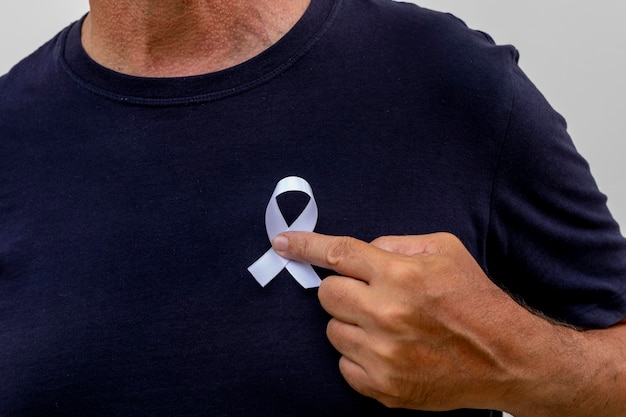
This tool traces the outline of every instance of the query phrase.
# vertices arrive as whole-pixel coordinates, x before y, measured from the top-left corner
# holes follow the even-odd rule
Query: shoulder
[[[497,45],[489,35],[481,31],[469,28],[463,21],[453,15],[426,9],[411,3],[405,3],[388,0],[342,0],[334,26],[336,43],[342,46],[344,59],[350,58],[371,63],[376,68],[386,71],[396,71],[411,75],[414,80],[428,82],[435,88],[454,89],[457,94],[472,90],[482,90],[482,95],[495,96],[511,94],[511,79],[518,60],[518,51],[511,45]]]
[[[409,44],[414,47],[427,46],[427,50],[437,52],[442,48],[453,53],[455,49],[460,48],[468,52],[467,48],[478,51],[482,49],[488,49],[495,46],[493,39],[487,34],[479,30],[470,29],[461,19],[449,13],[440,12],[424,8],[412,3],[408,3],[391,0],[341,0],[339,19],[345,19],[339,23],[343,26],[350,22],[352,33],[358,34],[363,39],[378,38],[382,41],[392,41],[399,45]],[[517,58],[516,50],[508,46],[510,57]]]
[[[51,120],[55,117],[61,118],[67,110],[67,106],[59,105],[59,99],[63,97],[65,93],[64,89],[59,87],[58,81],[61,73],[58,57],[59,51],[59,34],[12,67],[8,73],[0,77],[0,156],[2,160],[1,165],[6,165],[8,157],[19,149],[27,150],[26,138],[37,136],[33,132],[41,131],[44,120]],[[47,136],[39,135],[40,139]]]
[[[66,28],[29,55],[14,65],[7,73],[0,77],[0,109],[11,103],[19,103],[22,98],[28,95],[44,93],[49,87],[48,83],[50,75],[55,71],[60,51],[60,39],[67,28]]]

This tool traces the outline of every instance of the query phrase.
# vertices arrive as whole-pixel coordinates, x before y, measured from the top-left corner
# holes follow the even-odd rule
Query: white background
[[[451,12],[466,21],[469,26],[487,32],[493,36],[498,44],[514,44],[521,52],[520,64],[552,104],[568,121],[569,129],[579,150],[588,159],[601,190],[609,196],[609,206],[624,230],[626,226],[626,190],[622,182],[626,179],[626,165],[623,160],[626,153],[626,142],[621,123],[625,119],[626,75],[626,26],[623,21],[626,14],[626,0],[599,0],[594,2],[578,0],[416,0],[423,6]],[[70,22],[79,18],[88,10],[88,0],[3,0],[0,6],[0,74],[6,72],[13,64],[45,42]]]
[[[625,119],[626,75],[626,0],[599,0],[594,2],[577,0],[423,0],[414,2],[426,7],[451,12],[466,21],[469,26],[490,33],[499,44],[514,44],[521,52],[520,64],[556,109],[566,117],[577,147],[589,161],[600,187],[609,197],[609,207],[622,226],[626,229],[626,193],[623,182],[626,178],[626,142],[621,123]],[[0,73],[5,73],[12,65],[51,37],[70,22],[79,18],[88,10],[88,0],[3,0],[0,6]]]

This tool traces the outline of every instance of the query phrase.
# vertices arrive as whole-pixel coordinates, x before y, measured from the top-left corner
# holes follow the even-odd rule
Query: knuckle
[[[417,261],[412,258],[401,258],[392,260],[384,266],[386,273],[387,280],[400,290],[404,294],[418,294],[424,285],[422,280],[426,272],[426,264],[422,261]]]
[[[376,399],[389,408],[424,408],[428,409],[432,407],[432,404],[429,404],[429,399],[433,396],[429,392],[428,384],[421,383],[413,378],[409,375],[402,373],[395,373],[388,376],[383,384],[379,387]]]
[[[379,325],[388,328],[395,329],[404,327],[405,323],[410,322],[412,313],[409,309],[402,304],[396,302],[394,303],[388,303],[382,306],[377,306]]]
[[[385,407],[390,408],[402,408],[405,404],[405,402],[400,400],[400,399],[395,396],[387,394],[388,395],[380,395],[380,398],[378,399]]]
[[[425,240],[423,242],[423,254],[436,255],[445,255],[452,249],[456,248],[461,243],[457,236],[449,232],[437,232],[424,236]]]
[[[375,389],[371,390],[373,397],[383,404],[385,406],[389,408],[405,408],[410,404],[415,402],[415,398],[409,398],[408,394],[407,385],[408,381],[403,378],[396,375],[387,375],[383,381],[377,381]]]
[[[459,239],[453,233],[449,232],[440,232],[435,234],[435,236],[436,236],[443,241],[451,241]]]
[[[380,249],[387,250],[392,247],[391,246],[394,241],[395,241],[395,237],[389,236],[381,236],[371,241],[370,244]]]
[[[436,239],[435,243],[440,252],[446,253],[447,249],[451,248],[455,249],[463,245],[460,239],[455,235],[449,232],[442,232],[435,234]]]
[[[331,267],[337,267],[341,265],[344,258],[350,257],[354,256],[355,251],[354,248],[354,239],[349,237],[339,237],[334,239],[327,249],[326,253],[326,257],[325,262]]]

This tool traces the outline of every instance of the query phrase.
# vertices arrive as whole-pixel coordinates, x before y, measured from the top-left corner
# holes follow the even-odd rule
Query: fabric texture
[[[0,79],[0,415],[11,416],[425,416],[431,413],[389,409],[352,391],[338,372],[338,355],[324,336],[328,317],[319,305],[315,290],[303,290],[285,270],[263,289],[246,269],[270,247],[264,224],[264,211],[276,182],[294,174],[310,182],[319,208],[318,232],[370,240],[382,235],[451,232],[458,236],[495,282],[545,315],[582,327],[606,327],[626,316],[626,244],[583,160],[567,135],[565,123],[518,68],[515,48],[495,45],[486,34],[469,29],[455,17],[388,0],[314,0],[304,16],[286,36],[264,53],[234,68],[202,76],[167,79],[136,78],[112,72],[91,61],[80,45],[80,22],[74,23]],[[296,217],[306,201],[288,194],[281,204],[286,216]],[[497,412],[461,410],[436,416],[491,416]]]

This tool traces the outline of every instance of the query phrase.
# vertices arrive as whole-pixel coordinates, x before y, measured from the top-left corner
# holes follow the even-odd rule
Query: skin
[[[147,77],[176,77],[197,75],[217,71],[237,65],[261,53],[287,33],[305,12],[311,0],[91,0],[89,13],[82,27],[82,43],[89,56],[103,66],[124,74]]]
[[[607,329],[583,331],[560,325],[527,310],[492,283],[459,240],[446,233],[420,236],[382,237],[369,244],[352,238],[328,236],[305,232],[288,232],[275,238],[273,246],[281,256],[335,270],[337,275],[326,278],[319,289],[319,299],[324,309],[334,318],[328,323],[327,333],[329,340],[342,355],[339,365],[342,375],[355,390],[388,406],[436,411],[464,408],[496,409],[505,410],[518,417],[581,416],[626,417],[626,320]]]

